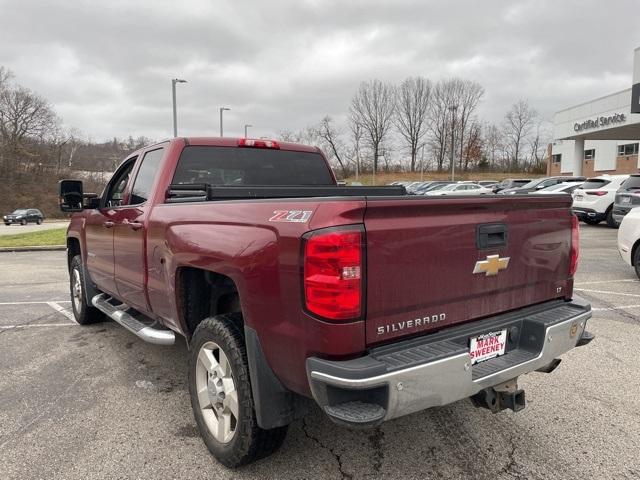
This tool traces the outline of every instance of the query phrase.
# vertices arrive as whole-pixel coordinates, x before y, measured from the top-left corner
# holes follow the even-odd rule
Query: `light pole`
[[[249,127],[253,127],[253,125],[247,124],[245,124],[244,127],[244,137],[247,138],[248,129]]]
[[[220,107],[219,111],[220,117],[220,137],[223,137],[223,112],[226,111],[230,110],[230,108],[224,107]]]
[[[423,143],[421,148],[421,152],[420,171],[421,175],[420,176],[420,180],[423,181],[424,165],[424,153],[425,143]]]
[[[173,115],[173,127],[174,137],[177,137],[177,120],[176,97],[176,83],[187,83],[187,80],[174,78],[172,81],[172,93]]]
[[[458,105],[453,105],[448,107],[452,114],[452,118],[451,141],[451,181],[454,181],[455,170],[454,157],[454,140],[455,128],[456,114]]]

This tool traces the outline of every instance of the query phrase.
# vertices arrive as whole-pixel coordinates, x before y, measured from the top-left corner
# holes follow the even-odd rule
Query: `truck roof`
[[[239,142],[242,139],[239,137],[179,137],[189,145],[206,146],[237,147]],[[308,152],[316,153],[320,151],[317,147],[301,144],[268,139],[270,141],[276,142],[281,150]],[[266,140],[264,139],[251,139],[254,140]]]

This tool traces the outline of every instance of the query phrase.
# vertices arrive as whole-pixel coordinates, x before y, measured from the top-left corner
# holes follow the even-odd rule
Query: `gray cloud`
[[[495,0],[477,1],[272,1],[268,2],[188,0],[180,2],[141,1],[41,1],[0,0],[0,62],[14,71],[19,82],[48,97],[67,126],[75,126],[96,139],[130,135],[164,138],[171,134],[170,78],[185,77],[190,83],[178,86],[180,134],[190,135],[216,135],[218,130],[218,107],[224,105],[233,109],[225,114],[225,134],[240,135],[245,123],[253,124],[252,134],[270,136],[282,129],[299,129],[329,114],[343,119],[359,81],[375,77],[396,82],[410,75],[422,75],[435,80],[452,76],[475,79],[486,88],[479,115],[498,122],[512,103],[523,96],[546,117],[567,106],[631,86],[632,54],[637,42],[632,21],[637,2],[625,0],[607,2],[530,0],[515,3]]]

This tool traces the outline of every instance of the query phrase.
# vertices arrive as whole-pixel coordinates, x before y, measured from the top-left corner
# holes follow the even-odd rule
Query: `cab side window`
[[[148,198],[151,191],[151,188],[163,156],[163,147],[146,153],[143,158],[132,188],[131,198],[129,203],[132,205],[136,205],[144,203]]]
[[[123,203],[125,190],[127,186],[136,158],[134,158],[127,161],[116,173],[108,185],[104,201],[104,207],[120,207]]]

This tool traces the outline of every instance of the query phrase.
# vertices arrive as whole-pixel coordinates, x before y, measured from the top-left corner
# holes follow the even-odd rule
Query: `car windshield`
[[[13,215],[23,215],[27,214],[27,210],[25,209],[18,209],[13,212]]]
[[[566,187],[568,185],[564,183],[560,183],[562,184],[551,185],[553,186],[546,187],[540,190],[541,191],[551,191],[560,190]]]
[[[458,185],[459,184],[447,184],[449,185],[445,185],[441,188],[438,190],[446,190],[448,191],[455,190]]]
[[[429,191],[438,190],[440,190],[446,187],[448,187],[452,185],[450,184],[443,183],[441,184],[437,184],[430,188]]]
[[[539,184],[545,180],[547,179],[544,178],[540,179],[532,180],[525,184],[520,186],[519,188],[533,188],[537,186]],[[513,185],[518,187],[517,182],[515,182],[513,183],[517,185]]]
[[[621,186],[622,191],[623,190],[633,190],[640,189],[640,176],[631,176],[626,180],[625,180]]]

